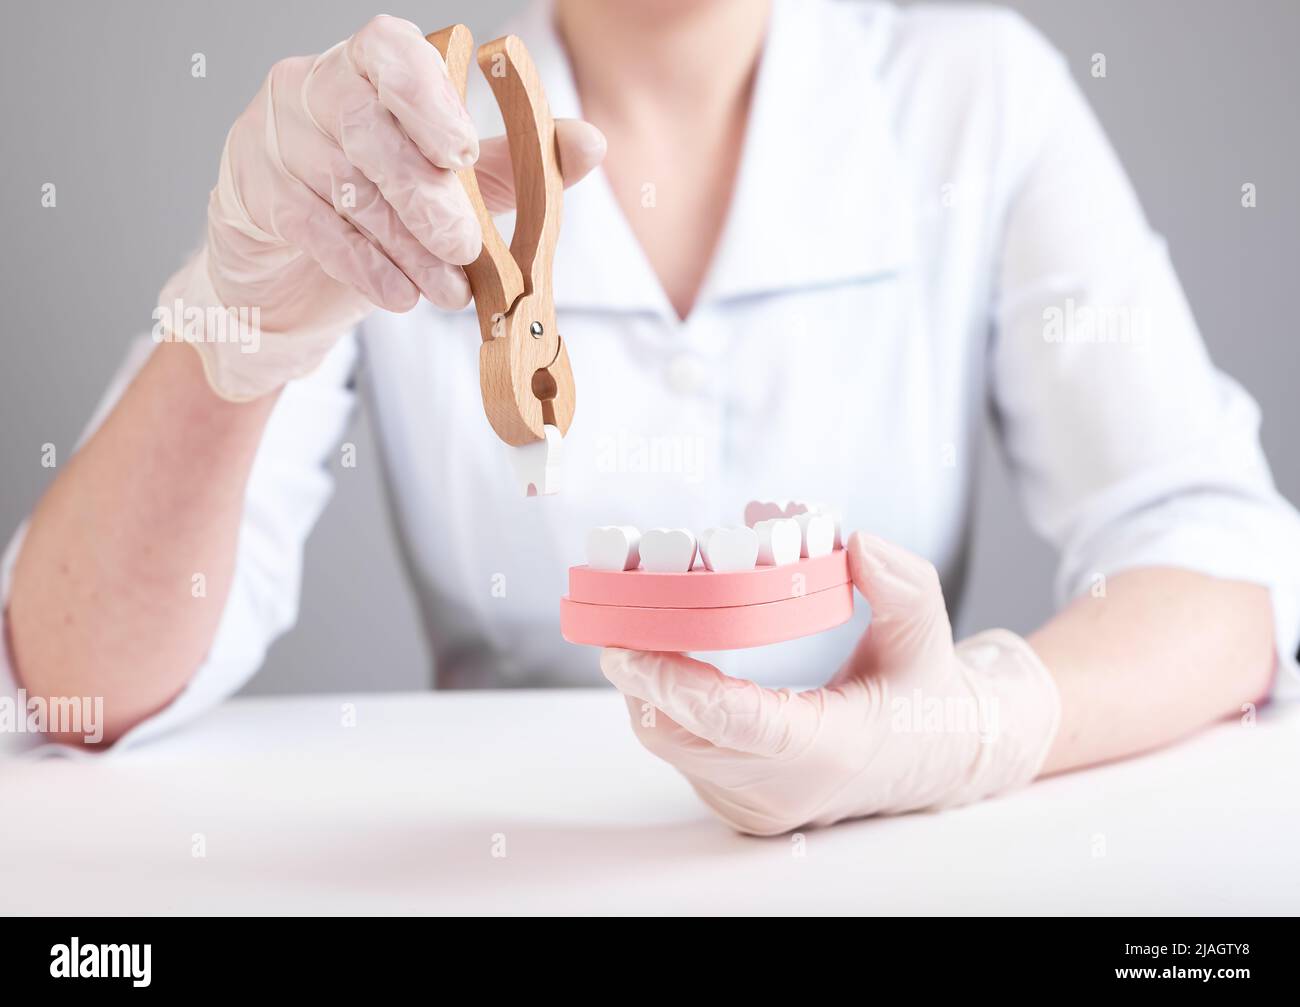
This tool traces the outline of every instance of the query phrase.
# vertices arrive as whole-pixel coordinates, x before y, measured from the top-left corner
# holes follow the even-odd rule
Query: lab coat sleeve
[[[1003,148],[1008,181],[1002,225],[991,361],[993,408],[1001,439],[1030,523],[1060,550],[1057,602],[1104,589],[1104,577],[1131,567],[1170,566],[1265,585],[1272,593],[1279,661],[1294,673],[1300,626],[1300,516],[1276,490],[1259,441],[1260,411],[1250,395],[1212,364],[1161,238],[1151,230],[1112,148],[1059,55],[1018,18],[1008,17],[1003,39],[1007,114]]]
[[[112,748],[117,752],[163,733],[198,716],[238,690],[260,667],[270,644],[296,621],[304,542],[333,491],[326,461],[345,431],[355,400],[349,384],[358,349],[351,335],[340,342],[315,372],[286,386],[269,419],[249,476],[232,582],[215,637],[207,657],[183,691],[170,704],[129,731]],[[22,697],[9,648],[8,603],[12,572],[26,529],[25,521],[11,540],[0,564],[0,589],[4,614],[4,646],[0,648],[0,694],[14,701]],[[78,444],[82,443],[98,428],[153,350],[152,340],[145,336],[135,341]],[[41,754],[83,755],[80,750],[44,743],[39,735],[20,733],[0,737],[0,753],[28,750]]]

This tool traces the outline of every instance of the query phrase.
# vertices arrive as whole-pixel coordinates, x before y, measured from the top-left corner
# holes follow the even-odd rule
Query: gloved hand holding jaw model
[[[824,688],[808,691],[773,690],[724,675],[711,665],[680,655],[605,649],[600,663],[607,678],[626,695],[635,734],[649,750],[677,768],[714,812],[738,830],[762,836],[869,815],[955,806],[1022,786],[1036,777],[1054,740],[1060,717],[1060,699],[1052,676],[1023,638],[1002,629],[985,632],[955,645],[936,570],[930,563],[877,537],[855,533],[848,542],[852,580],[871,606],[871,624],[848,661]]]
[[[455,310],[469,303],[470,291],[462,267],[478,257],[482,232],[454,171],[475,166],[484,200],[492,212],[508,211],[514,204],[512,168],[504,136],[479,143],[475,129],[437,51],[409,21],[380,15],[352,37],[320,55],[286,59],[274,66],[259,92],[229,132],[209,205],[205,247],[166,284],[158,302],[165,320],[178,301],[188,315],[216,318],[211,308],[258,313],[256,341],[192,326],[175,319],[162,337],[190,341],[200,353],[209,383],[221,397],[236,401],[255,399],[314,369],[338,339],[376,306],[401,313],[414,308],[421,294],[437,306]],[[559,120],[556,137],[566,185],[578,180],[603,160],[606,142],[599,130],[583,121]]]

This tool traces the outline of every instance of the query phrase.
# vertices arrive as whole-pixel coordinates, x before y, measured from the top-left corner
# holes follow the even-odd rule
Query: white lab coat
[[[377,428],[394,513],[443,687],[600,683],[596,650],[566,645],[558,632],[558,602],[593,524],[703,527],[736,522],[750,497],[800,497],[839,505],[847,528],[867,528],[934,560],[954,601],[965,554],[980,421],[990,403],[1031,524],[1061,551],[1056,593],[1062,603],[1123,568],[1161,563],[1261,583],[1273,590],[1280,660],[1292,665],[1300,630],[1300,519],[1275,490],[1258,442],[1259,411],[1244,390],[1212,367],[1160,238],[1150,230],[1117,160],[1058,55],[1017,15],[991,8],[895,8],[886,4],[777,1],[761,65],[733,205],[701,293],[687,320],[678,320],[600,172],[568,191],[554,273],[558,320],[571,357],[579,407],[565,443],[565,489],[560,497],[523,500],[479,403],[477,323],[471,310],[448,314],[424,302],[406,316],[377,312],[311,376],[289,386],[275,410],[251,474],[233,587],[210,655],[178,700],[127,736],[138,741],[194,716],[233,693],[257,671],[269,643],[295,619],[303,543],[331,493],[326,469],[359,397]],[[818,685],[835,671],[868,618],[865,605],[850,625],[812,638],[723,656],[724,669],[766,683]],[[543,5],[514,25],[533,53],[555,116],[580,116],[574,82]],[[499,119],[484,87],[472,102],[479,126],[494,133]],[[112,387],[110,403],[151,347],[145,342]],[[1110,320],[1101,340],[1088,325],[1090,312]],[[21,528],[3,565],[5,594]]]

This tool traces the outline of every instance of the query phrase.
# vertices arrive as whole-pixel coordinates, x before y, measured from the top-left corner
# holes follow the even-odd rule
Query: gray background
[[[357,0],[32,1],[6,5],[0,66],[0,140],[3,144],[3,360],[0,383],[0,534],[7,539],[53,474],[40,466],[41,444],[52,441],[65,458],[133,333],[148,331],[156,292],[197,238],[225,132],[278,57],[321,51],[384,9],[431,29],[460,19],[483,38],[518,4],[515,0],[368,4]],[[1265,419],[1263,439],[1283,494],[1300,500],[1300,460],[1292,442],[1300,416],[1294,393],[1300,362],[1293,313],[1300,203],[1294,172],[1300,158],[1295,100],[1300,91],[1300,66],[1292,53],[1300,32],[1300,3],[1288,0],[1016,0],[1008,5],[1023,12],[1064,52],[1119,151],[1155,226],[1166,235],[1212,355],[1260,399]],[[249,692],[424,688],[431,680],[425,649],[390,534],[364,416],[350,437],[360,448],[357,468],[337,470],[337,495],[309,543],[300,626],[279,642]],[[958,631],[996,624],[1027,630],[1048,614],[1053,555],[1027,531],[993,449],[989,446],[979,500],[974,567]],[[1087,72],[1093,52],[1106,53],[1108,76],[1098,81]],[[1242,209],[1239,190],[1246,181],[1258,185],[1258,208]],[[192,79],[189,60],[196,51],[207,55],[207,78]],[[41,185],[57,184],[57,208],[40,207]]]

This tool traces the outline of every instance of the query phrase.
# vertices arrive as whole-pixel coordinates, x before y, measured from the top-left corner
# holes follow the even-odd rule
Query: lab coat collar
[[[736,186],[720,240],[696,302],[699,306],[785,290],[825,285],[895,271],[909,256],[900,162],[870,50],[843,28],[846,21],[828,0],[775,0],[756,80]],[[648,312],[674,319],[676,315],[601,170],[565,192],[562,227],[554,264],[554,293],[558,309]],[[536,2],[513,27],[528,45],[556,117],[582,117],[567,53],[555,32],[551,2]]]

